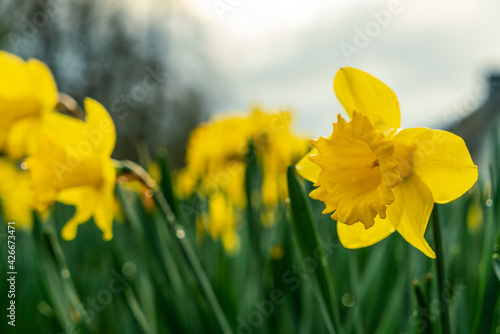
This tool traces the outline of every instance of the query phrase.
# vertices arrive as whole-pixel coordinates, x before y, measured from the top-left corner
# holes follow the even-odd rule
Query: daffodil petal
[[[2,73],[2,80],[0,80],[0,92],[3,97],[14,98],[21,96],[23,96],[28,86],[26,78],[26,68],[23,59],[13,54],[0,50],[0,73]]]
[[[65,240],[73,240],[77,233],[78,225],[85,223],[92,217],[98,198],[96,190],[94,187],[78,187],[64,190],[59,193],[57,199],[59,201],[66,204],[74,205],[76,210],[74,216],[66,223],[61,232],[62,236]]]
[[[107,184],[102,187],[99,196],[99,198],[95,212],[94,219],[95,223],[99,229],[103,232],[103,239],[108,240],[112,239],[113,235],[112,227],[113,225],[113,211],[114,199],[113,192],[114,184]]]
[[[27,62],[27,69],[29,77],[30,82],[33,86],[33,90],[37,95],[38,101],[41,105],[43,111],[52,111],[55,107],[57,103],[58,97],[58,90],[54,79],[50,70],[47,65],[40,61],[36,59],[29,59]]]
[[[15,221],[17,226],[27,229],[30,229],[32,225],[32,215],[33,197],[29,176],[27,172],[16,167],[15,162],[4,158],[0,158],[0,174],[2,177],[2,182],[0,182],[0,206],[4,220],[7,221]]]
[[[66,148],[71,147],[73,151],[70,153],[77,159],[76,155],[80,156],[85,155],[86,151],[91,149],[87,140],[83,133],[84,127],[84,122],[76,118],[56,112],[50,112],[52,113],[47,113],[43,120],[44,134],[50,137],[55,142]]]
[[[241,243],[239,235],[233,230],[227,229],[222,233],[221,238],[223,245],[224,248],[229,255],[233,255],[237,254],[240,249],[241,245]]]
[[[396,145],[401,144],[414,148],[412,155],[411,162],[413,173],[415,173],[431,191],[433,197],[433,201],[437,203],[447,203],[459,197],[472,187],[477,180],[478,176],[478,171],[472,160],[468,150],[463,139],[449,132],[440,130],[433,130],[425,128],[412,128],[402,130],[393,139]]]
[[[27,153],[31,153],[35,151],[36,145],[36,138],[33,134],[37,132],[40,122],[35,118],[27,117],[12,124],[6,136],[7,138],[5,150],[9,156],[15,159],[19,159],[23,157]]]
[[[401,213],[397,227],[397,231],[402,235],[405,240],[413,246],[421,251],[430,258],[435,258],[435,253],[424,238],[425,232],[434,203],[431,192],[423,182],[416,175],[412,175],[405,179],[393,190],[396,200],[392,205],[394,211],[387,210],[390,218],[394,212]]]
[[[382,82],[369,74],[360,70],[349,67],[339,69],[334,80],[334,90],[337,97],[343,106],[348,115],[352,118],[353,112],[355,110],[367,116],[377,129],[400,128],[400,112],[398,100],[394,92]]]
[[[0,150],[6,150],[10,157],[17,159],[33,153],[33,144],[36,134],[40,128],[39,124],[27,132],[25,127],[20,131],[23,125],[14,129],[15,134],[11,134],[12,127],[17,126],[19,122],[29,120],[33,123],[39,123],[45,114],[53,110],[57,103],[57,87],[50,71],[46,65],[35,59],[31,59],[26,62],[17,56],[0,50],[0,72],[2,76],[0,83]]]
[[[345,248],[355,249],[370,246],[384,239],[396,230],[391,222],[388,218],[382,219],[376,216],[374,225],[366,230],[362,222],[351,225],[347,225],[339,222],[337,224],[337,232],[340,241]]]
[[[111,156],[116,142],[116,131],[112,120],[109,114],[103,106],[98,102],[90,98],[86,98],[84,102],[86,117],[86,128],[85,134],[87,138],[96,148],[100,152],[107,156]]]
[[[296,165],[296,169],[299,174],[304,178],[314,183],[316,183],[318,179],[321,169],[317,164],[311,161],[309,157],[317,154],[317,149],[313,148],[310,152],[299,161]]]

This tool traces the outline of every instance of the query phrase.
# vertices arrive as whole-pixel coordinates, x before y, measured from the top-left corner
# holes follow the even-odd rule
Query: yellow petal
[[[0,175],[2,179],[0,183],[0,206],[4,220],[7,221],[16,221],[16,227],[31,229],[32,223],[32,214],[33,196],[28,172],[17,168],[14,162],[4,158],[0,158]]]
[[[472,160],[468,150],[463,140],[459,137],[449,132],[440,130],[434,130],[423,128],[412,128],[403,130],[396,135],[393,140],[396,146],[405,146],[410,148],[413,152],[411,156],[411,165],[413,173],[415,173],[431,191],[433,197],[433,201],[437,203],[447,203],[459,197],[472,187],[477,180],[478,176],[478,171]]]
[[[11,125],[6,135],[5,150],[9,156],[15,159],[20,159],[26,155],[35,151],[37,137],[34,135],[39,129],[40,123],[38,119],[33,117],[26,117],[19,120]]]
[[[21,124],[22,131],[18,128],[13,131],[17,133],[10,134],[11,130],[20,122],[28,120],[32,123],[39,122],[45,114],[52,111],[57,103],[57,87],[50,71],[47,66],[38,60],[32,59],[26,62],[14,55],[0,51],[0,72],[2,76],[0,83],[0,150],[6,150],[11,157],[17,159],[32,153],[34,138],[41,127],[38,125],[28,131]]]
[[[83,157],[75,153],[71,154],[67,153],[76,151],[69,146],[62,147],[46,134],[40,133],[38,137],[38,151],[26,160],[31,176],[35,197],[35,206],[40,211],[44,211],[55,199],[58,192],[65,189],[74,187],[89,186],[97,187],[101,185],[107,175],[104,174],[109,167],[103,170],[106,166],[106,161],[92,154]]]
[[[2,80],[0,80],[0,88],[1,96],[9,99],[14,98],[14,99],[24,95],[25,92],[28,87],[28,84],[26,76],[26,68],[23,59],[13,54],[0,50],[0,73],[2,73]]]
[[[91,148],[83,133],[85,126],[83,121],[67,115],[62,114],[58,112],[52,112],[46,114],[43,120],[44,135],[49,136],[53,141],[58,143],[64,147],[71,147],[73,151],[72,154],[75,160],[79,158],[87,152]]]
[[[95,213],[94,218],[95,223],[99,229],[103,232],[103,239],[108,240],[112,239],[113,235],[112,226],[113,226],[113,222],[114,188],[114,184],[105,184],[101,189],[99,195],[99,199],[96,205]]]
[[[236,255],[239,251],[241,247],[241,243],[239,235],[233,230],[228,230],[223,232],[221,238],[223,246],[227,254],[231,256]]]
[[[314,183],[316,183],[318,179],[321,169],[317,164],[311,161],[309,157],[317,154],[317,149],[313,148],[310,152],[299,161],[296,166],[297,172],[304,178]]]
[[[396,128],[400,128],[400,113],[399,104],[396,96],[392,90],[379,80],[369,74],[355,68],[347,67],[339,70],[336,75],[334,81],[334,90],[339,100],[350,117],[352,118],[353,112],[355,110],[367,116],[375,127],[379,129]]]
[[[404,179],[393,191],[396,199],[388,210],[388,217],[395,222],[396,216],[400,214],[397,230],[403,237],[410,244],[421,251],[430,258],[435,258],[435,253],[424,238],[425,231],[434,205],[432,195],[430,191],[424,183],[414,174]]]
[[[98,102],[90,98],[86,98],[84,102],[86,115],[86,129],[84,132],[85,136],[96,148],[96,150],[107,156],[111,156],[116,142],[116,132],[114,124],[107,110]]]
[[[50,70],[44,63],[36,59],[30,59],[26,62],[18,56],[0,50],[0,73],[2,73],[2,78],[0,85],[1,96],[7,99],[14,99],[30,97],[36,100],[40,107],[45,107],[49,106],[53,108],[57,103],[57,87]]]
[[[362,223],[357,223],[352,225],[348,225],[338,222],[337,225],[337,232],[340,241],[345,248],[355,249],[370,246],[384,239],[395,231],[395,227],[388,218],[382,219],[376,216],[374,225],[366,230]]]
[[[110,156],[114,148],[116,140],[116,133],[114,124],[109,114],[103,106],[98,102],[89,98],[85,98],[85,104],[86,118],[85,122],[75,118],[55,112],[49,113],[45,116],[43,123],[44,128],[54,141],[58,142],[66,148],[71,148],[67,153],[76,159],[84,157],[93,152],[99,153],[105,156]]]
[[[30,82],[33,87],[33,91],[36,95],[42,111],[51,111],[55,108],[58,98],[58,90],[54,79],[50,70],[46,64],[36,59],[29,59],[26,64]]]
[[[209,214],[210,218],[209,223],[209,231],[210,235],[213,239],[217,239],[224,230],[230,225],[230,221],[233,217],[232,208],[222,193],[218,192],[211,197],[209,201]]]
[[[63,203],[74,205],[76,210],[74,216],[66,223],[61,232],[62,236],[65,240],[73,240],[77,233],[78,225],[82,224],[88,221],[92,216],[97,203],[98,198],[96,189],[93,187],[78,187],[61,191],[58,196],[57,200]]]

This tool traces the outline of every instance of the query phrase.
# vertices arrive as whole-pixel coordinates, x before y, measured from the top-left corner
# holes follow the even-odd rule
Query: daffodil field
[[[116,126],[106,106],[88,96],[80,108],[73,99],[62,99],[49,67],[37,59],[27,60],[0,50],[0,278],[1,333],[356,333],[500,333],[500,203],[500,132],[488,134],[483,161],[473,161],[463,139],[447,131],[418,128],[401,129],[401,118],[406,117],[393,90],[369,74],[351,67],[341,68],[334,77],[334,92],[349,117],[332,115],[333,130],[315,140],[296,133],[293,112],[254,106],[243,112],[214,116],[191,132],[183,169],[172,169],[167,150],[139,152],[139,162],[113,160],[112,156],[116,141]]]

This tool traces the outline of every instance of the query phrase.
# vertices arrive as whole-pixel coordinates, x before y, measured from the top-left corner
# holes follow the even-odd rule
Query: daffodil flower
[[[112,233],[114,190],[116,175],[115,169],[110,157],[115,145],[116,137],[115,127],[110,116],[104,107],[95,100],[87,98],[85,103],[86,118],[85,122],[68,116],[56,113],[49,114],[46,118],[44,126],[45,131],[38,135],[39,146],[37,151],[27,159],[28,168],[31,175],[35,199],[35,206],[39,211],[43,212],[55,201],[75,206],[76,210],[75,214],[64,226],[62,232],[63,238],[69,240],[75,238],[78,225],[86,222],[93,217],[96,224],[102,231],[104,240],[112,239]]]
[[[479,174],[462,139],[449,132],[424,128],[400,129],[400,113],[398,101],[393,91],[379,80],[364,72],[353,68],[341,68],[334,79],[334,91],[351,120],[347,122],[339,114],[332,133],[329,137],[310,141],[315,148],[297,164],[297,171],[305,178],[313,182],[316,187],[310,194],[311,198],[323,201],[326,206],[324,214],[334,212],[330,216],[337,221],[337,230],[340,241],[347,248],[357,248],[369,246],[385,238],[395,231],[399,232],[405,240],[431,258],[435,258],[435,253],[425,240],[424,235],[434,203],[447,203],[459,197],[472,187]]]
[[[307,142],[293,134],[290,128],[292,115],[287,111],[273,112],[263,111],[258,107],[254,107],[249,115],[232,115],[214,119],[201,125],[191,133],[186,156],[187,166],[177,177],[177,192],[183,197],[188,197],[196,189],[208,199],[208,214],[201,214],[198,226],[204,228],[213,239],[221,239],[227,253],[235,255],[240,245],[234,215],[248,204],[245,190],[245,172],[247,164],[249,142],[253,143],[256,157],[262,168],[262,199],[265,212],[261,215],[263,226],[271,226],[275,221],[274,210],[278,200],[286,198],[286,171],[289,164],[301,158],[308,150]]]
[[[10,53],[0,51],[0,71],[1,75],[0,86],[0,151],[6,152],[11,158],[18,159],[25,156],[35,149],[36,143],[36,135],[40,128],[45,115],[53,111],[57,103],[57,87],[50,71],[46,65],[35,59],[24,60]]]

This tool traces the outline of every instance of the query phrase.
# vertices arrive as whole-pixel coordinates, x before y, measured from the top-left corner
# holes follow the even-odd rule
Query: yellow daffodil
[[[32,216],[33,196],[30,182],[28,172],[17,166],[15,162],[5,158],[0,158],[0,177],[2,181],[0,183],[0,194],[1,210],[6,222],[12,221],[16,223],[16,227],[30,229],[32,225]]]
[[[197,177],[190,172],[187,168],[185,168],[175,172],[174,177],[175,186],[174,187],[175,194],[182,199],[186,199],[190,197],[193,193],[196,186]]]
[[[262,112],[259,107],[254,108],[250,119],[250,123],[254,128],[252,131],[252,137],[255,147],[256,152],[261,161],[263,173],[262,195],[264,204],[268,207],[273,207],[280,198],[285,198],[287,194],[286,170],[289,165],[304,155],[307,151],[309,146],[303,138],[298,137],[291,132],[291,126],[292,116],[290,112],[284,111],[269,113]]]
[[[179,175],[177,182],[178,192],[185,198],[196,189],[208,199],[209,215],[204,220],[210,235],[214,238],[221,237],[226,249],[238,249],[239,241],[236,231],[236,224],[232,222],[237,211],[246,206],[245,181],[249,144],[253,143],[257,160],[263,170],[262,199],[264,209],[261,215],[263,224],[267,226],[274,223],[275,206],[280,198],[284,199],[287,195],[286,182],[286,170],[288,165],[303,156],[307,151],[309,146],[306,141],[292,134],[291,129],[291,114],[286,111],[264,111],[255,106],[249,115],[233,115],[217,118],[198,127],[191,134],[186,156],[187,166]]]
[[[0,51],[0,71],[1,75],[0,86],[0,151],[6,152],[11,158],[18,159],[25,156],[34,150],[36,145],[36,135],[41,127],[45,115],[53,111],[57,103],[57,87],[50,71],[46,65],[35,59],[24,60],[10,53]]]
[[[237,231],[236,220],[234,208],[230,200],[225,194],[219,192],[212,195],[209,202],[208,216],[205,216],[205,220],[204,225],[209,234],[214,240],[221,239],[224,248],[227,253],[231,255],[235,254],[239,251],[240,245],[240,240]]]
[[[297,165],[298,172],[305,178],[313,182],[316,187],[309,195],[313,198],[323,201],[326,207],[323,213],[332,213],[332,218],[337,221],[337,230],[341,243],[347,248],[358,248],[371,245],[385,238],[395,231],[399,232],[405,240],[433,259],[436,255],[423,237],[434,203],[447,203],[461,196],[477,181],[478,173],[465,144],[461,138],[449,132],[424,128],[400,129],[400,113],[398,101],[392,90],[376,78],[362,71],[352,68],[341,68],[334,79],[334,91],[352,121],[348,122],[339,115],[333,126],[334,130],[330,137],[311,141],[315,148]]]
[[[39,147],[37,151],[26,160],[31,174],[35,198],[35,206],[39,211],[43,211],[56,200],[63,203],[75,206],[76,211],[73,217],[67,222],[62,231],[63,238],[70,240],[76,236],[78,225],[84,223],[93,217],[96,224],[103,232],[103,238],[107,240],[112,239],[112,231],[114,191],[116,172],[110,157],[115,145],[116,135],[113,121],[104,107],[95,100],[89,98],[85,99],[86,122],[57,113],[49,114],[46,118],[45,131],[38,135]]]
[[[190,136],[186,157],[186,161],[189,168],[193,173],[201,174],[225,170],[232,164],[243,163],[246,157],[248,141],[250,136],[250,129],[246,118],[238,115],[233,115],[221,118],[217,118],[209,122],[203,123],[192,132]]]

